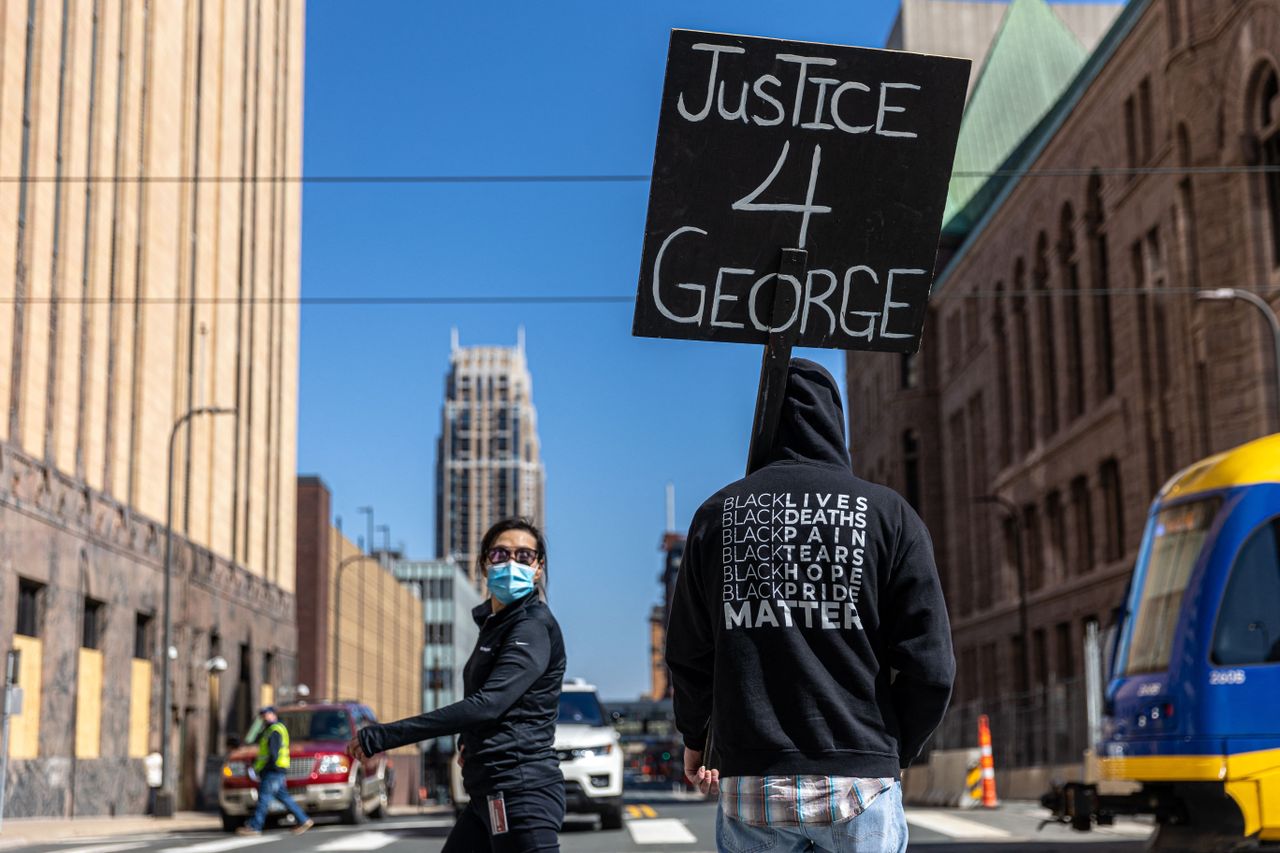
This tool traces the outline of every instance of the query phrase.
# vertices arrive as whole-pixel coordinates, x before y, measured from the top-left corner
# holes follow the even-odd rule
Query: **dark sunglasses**
[[[533,549],[525,548],[518,548],[513,551],[505,547],[497,546],[486,551],[487,560],[491,564],[498,564],[506,562],[513,558],[518,562],[525,565],[531,565],[540,558],[539,552]]]

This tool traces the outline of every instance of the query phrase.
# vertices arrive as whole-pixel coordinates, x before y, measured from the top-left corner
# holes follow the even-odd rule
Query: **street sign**
[[[662,98],[633,329],[636,336],[767,343],[771,332],[787,332],[793,343],[804,346],[908,352],[918,349],[935,262],[944,206],[968,80],[969,60],[888,51],[673,29]],[[807,270],[780,270],[782,249],[807,250]],[[774,324],[774,295],[788,288],[786,316]]]

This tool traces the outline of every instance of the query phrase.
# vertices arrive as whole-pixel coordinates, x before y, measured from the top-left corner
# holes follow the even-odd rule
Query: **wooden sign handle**
[[[798,303],[807,271],[807,250],[789,248],[782,249],[778,276],[775,281],[770,328],[775,330],[785,326],[782,331],[772,331],[764,349],[748,457],[747,473],[764,465],[777,433],[792,349],[799,332]],[[793,287],[783,277],[792,279],[798,285]]]

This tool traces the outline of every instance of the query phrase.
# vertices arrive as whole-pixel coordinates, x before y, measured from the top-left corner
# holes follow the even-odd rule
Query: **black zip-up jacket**
[[[832,376],[813,361],[791,361],[778,432],[765,464],[709,498],[696,513],[689,532],[669,619],[666,658],[673,679],[675,720],[688,748],[703,751],[710,728],[713,753],[706,763],[726,776],[800,774],[893,777],[916,757],[947,709],[955,667],[947,615],[927,529],[905,500],[890,489],[861,480],[851,473],[838,388]]]
[[[442,708],[387,724],[369,726],[359,733],[361,746],[368,755],[444,735],[459,734],[464,752],[463,778],[466,789],[474,798],[493,792],[530,789],[564,781],[554,748],[555,729],[566,662],[565,650],[560,628],[549,608],[533,593],[494,614],[488,600],[473,610],[473,616],[481,629],[477,644],[464,669],[464,699]]]

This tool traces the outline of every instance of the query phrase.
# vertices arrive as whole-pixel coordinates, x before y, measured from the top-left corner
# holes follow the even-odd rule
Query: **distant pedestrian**
[[[705,793],[718,794],[717,842],[720,850],[905,852],[908,838],[898,773],[917,757],[947,708],[955,671],[948,619],[928,533],[916,512],[895,492],[852,475],[838,387],[829,373],[814,362],[797,359],[790,364],[779,429],[765,464],[713,495],[696,512],[689,532],[669,622],[666,657],[673,679],[675,719],[685,742],[685,775]],[[713,755],[703,758],[709,736]]]
[[[565,787],[554,744],[566,658],[560,629],[545,601],[546,540],[536,526],[522,519],[506,519],[489,528],[482,540],[476,568],[486,577],[490,597],[471,614],[481,629],[476,646],[464,669],[464,699],[443,708],[391,723],[367,726],[347,746],[348,754],[358,760],[388,749],[460,733],[459,761],[470,800],[447,839],[442,853],[523,853],[560,851],[558,835],[565,815]]]
[[[259,782],[257,807],[247,824],[236,831],[241,835],[256,835],[261,833],[272,801],[279,801],[295,818],[296,824],[292,832],[300,835],[312,827],[314,823],[287,792],[287,772],[290,765],[290,738],[287,728],[280,722],[274,707],[266,706],[258,711],[264,725],[258,739],[259,754],[252,767]]]

